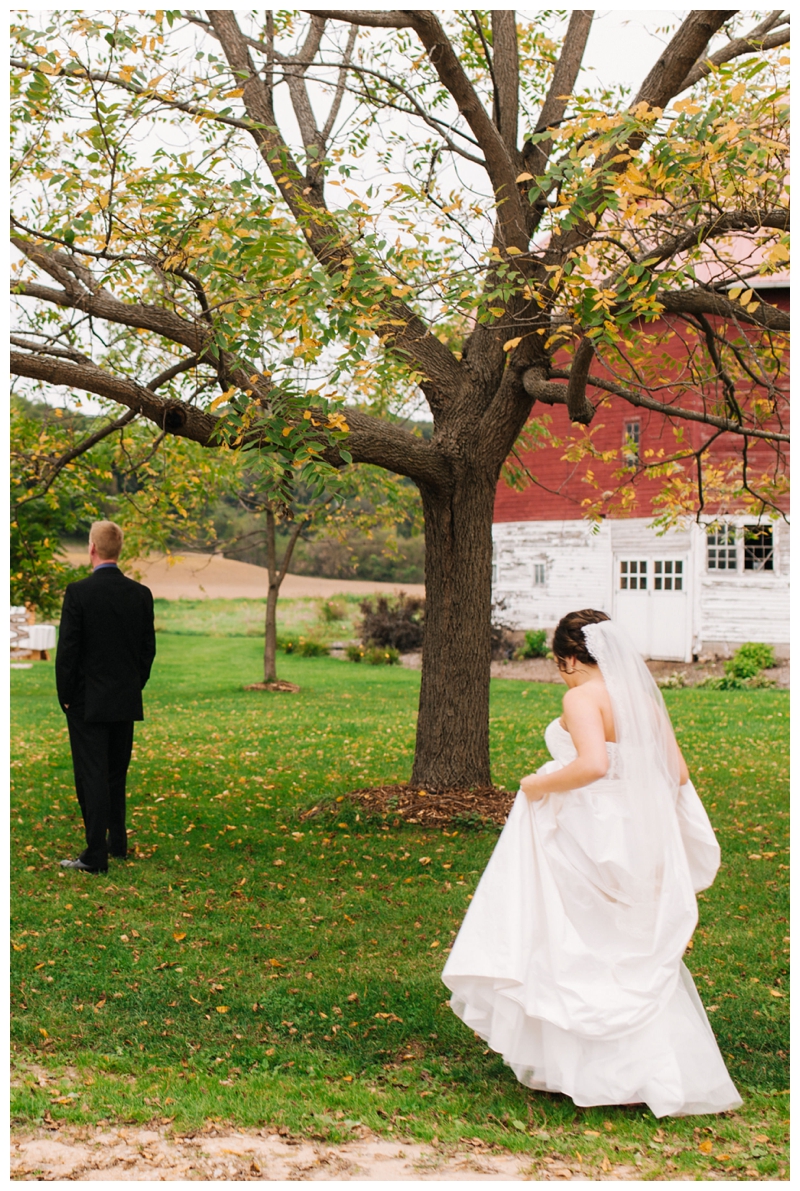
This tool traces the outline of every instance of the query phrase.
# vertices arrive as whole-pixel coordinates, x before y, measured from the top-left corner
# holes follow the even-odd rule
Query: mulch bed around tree
[[[247,685],[243,688],[248,691],[267,691],[283,693],[299,693],[300,689],[298,685],[292,683],[284,680],[278,680],[270,683],[261,682]]]
[[[383,787],[359,789],[346,794],[343,800],[362,806],[372,814],[384,816],[388,819],[429,826],[460,826],[503,825],[517,794],[495,788],[453,789],[435,792],[422,791],[404,784]],[[328,811],[335,811],[342,803],[321,803],[304,812],[301,818],[306,819]]]

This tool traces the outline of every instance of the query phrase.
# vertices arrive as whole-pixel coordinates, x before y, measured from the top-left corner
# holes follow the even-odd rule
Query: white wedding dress
[[[742,1102],[730,1078],[690,974],[681,959],[697,923],[696,891],[711,885],[719,864],[719,849],[708,818],[692,783],[674,789],[659,825],[646,821],[658,838],[651,887],[638,855],[647,851],[629,822],[646,790],[632,791],[620,771],[620,749],[608,742],[609,770],[604,778],[585,787],[532,802],[520,791],[471,903],[442,974],[454,1012],[506,1061],[523,1085],[568,1095],[580,1106],[645,1102],[656,1117],[718,1112],[738,1107]],[[545,741],[553,758],[543,770],[566,766],[577,755],[569,734],[556,719],[546,728]]]

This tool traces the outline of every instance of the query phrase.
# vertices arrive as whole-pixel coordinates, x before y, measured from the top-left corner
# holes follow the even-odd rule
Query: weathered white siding
[[[498,523],[494,526],[495,598],[505,599],[505,618],[518,629],[553,628],[564,613],[575,607],[595,607],[610,613],[611,577],[612,563],[608,525],[604,522],[595,533],[586,521],[559,521]],[[545,565],[545,584],[534,586],[534,567],[536,563]]]
[[[594,607],[613,614],[620,556],[648,558],[651,587],[654,559],[671,557],[683,559],[687,650],[696,653],[719,646],[732,649],[750,639],[787,647],[789,639],[789,531],[785,522],[773,525],[775,568],[774,572],[708,572],[705,527],[694,524],[658,536],[645,518],[603,521],[596,529],[582,520],[496,523],[494,527],[494,597],[505,601],[505,617],[516,629],[554,628],[561,616],[575,608]],[[545,584],[534,585],[535,566],[544,563]],[[743,524],[749,519],[739,516],[736,523]]]

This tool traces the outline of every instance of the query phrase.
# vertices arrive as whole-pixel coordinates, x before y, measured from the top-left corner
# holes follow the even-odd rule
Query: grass
[[[155,614],[158,631],[163,634],[187,636],[236,637],[257,637],[263,640],[266,600],[244,599],[183,599],[177,600],[155,599]],[[360,619],[360,604],[364,596],[347,593],[330,599],[314,598],[278,599],[277,619],[279,639],[303,636],[329,644],[358,638],[358,623]],[[324,610],[326,606],[335,614],[342,613],[335,619],[326,618]]]
[[[83,846],[64,721],[55,700],[51,662],[12,672],[12,1043],[15,1071],[12,1106],[15,1122],[171,1121],[182,1131],[214,1118],[245,1127],[268,1123],[336,1141],[361,1122],[383,1135],[452,1142],[471,1136],[540,1158],[560,1155],[590,1174],[627,1161],[646,1177],[785,1178],[788,1102],[787,746],[789,701],[785,692],[666,692],[678,735],[721,838],[724,864],[715,885],[700,898],[700,925],[687,958],[745,1106],[735,1114],[661,1121],[638,1108],[576,1108],[568,1098],[531,1092],[451,1014],[439,976],[445,954],[496,839],[495,831],[435,831],[366,817],[343,801],[334,814],[299,822],[299,811],[358,787],[407,780],[413,745],[419,673],[403,669],[354,666],[331,659],[281,658],[282,676],[301,684],[299,696],[243,691],[260,669],[260,643],[252,638],[186,637],[162,633],[130,776],[129,817],[142,860],[113,864],[106,877],[61,873],[56,862]],[[491,685],[494,780],[507,787],[546,758],[541,730],[558,709],[563,687],[498,680]]]

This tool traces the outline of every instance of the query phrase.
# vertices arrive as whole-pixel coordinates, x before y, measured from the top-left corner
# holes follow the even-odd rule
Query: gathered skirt
[[[680,960],[696,923],[696,903],[685,853],[676,827],[675,857],[665,868],[663,898],[647,919],[609,895],[613,872],[624,866],[624,856],[614,855],[621,835],[614,823],[615,782],[600,781],[585,789],[531,804],[520,791],[495,850],[477,888],[442,975],[454,1012],[507,1063],[521,1083],[532,1088],[569,1095],[579,1107],[645,1102],[657,1117],[721,1112],[741,1105],[688,969]]]

